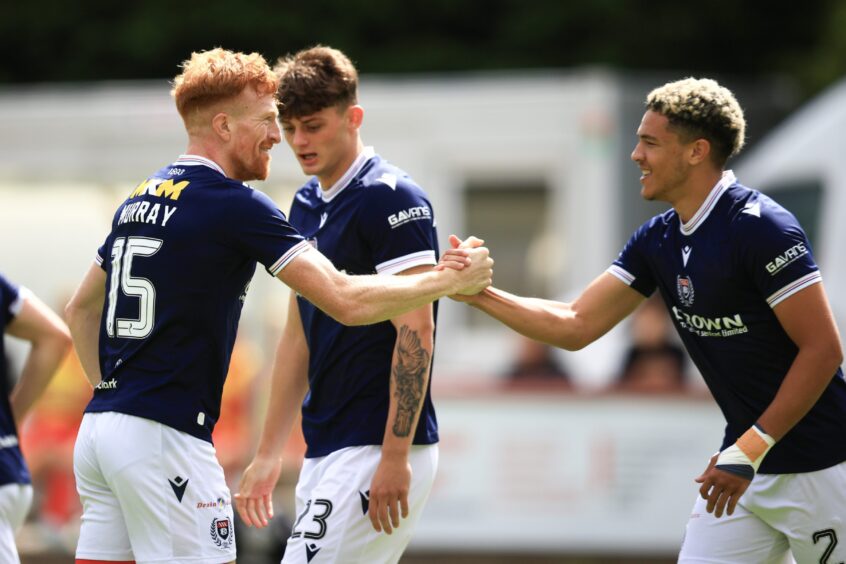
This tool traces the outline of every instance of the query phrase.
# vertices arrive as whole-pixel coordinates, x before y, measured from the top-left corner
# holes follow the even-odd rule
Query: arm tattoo
[[[397,401],[397,412],[395,421],[393,425],[393,431],[396,436],[407,437],[412,431],[412,425],[420,406],[420,401],[424,393],[424,386],[431,357],[431,353],[422,346],[418,333],[403,325],[399,331],[397,346],[397,360],[393,370],[393,376],[395,380],[394,396]]]

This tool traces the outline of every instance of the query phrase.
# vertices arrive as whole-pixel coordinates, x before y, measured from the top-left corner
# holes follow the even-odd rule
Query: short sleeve
[[[256,190],[249,189],[245,191],[239,190],[229,202],[230,232],[234,244],[240,248],[243,252],[263,265],[270,275],[275,276],[297,256],[311,247],[287,220],[283,214],[268,196]]]
[[[771,308],[803,289],[821,281],[821,275],[813,258],[811,246],[804,232],[794,216],[770,200],[769,205],[762,205],[760,217],[746,213],[742,219],[743,223],[740,230],[741,259],[747,271],[750,272],[755,285]]]
[[[622,250],[618,257],[606,271],[640,293],[647,297],[653,293],[656,287],[656,283],[647,259],[649,255],[648,246],[650,227],[655,220],[654,219],[640,227],[631,237]]]
[[[3,322],[3,327],[11,321],[14,317],[18,315],[28,294],[26,288],[21,287],[13,283],[0,273],[0,318]]]
[[[99,267],[105,271],[107,268],[106,260],[108,253],[109,246],[108,237],[101,246],[97,249],[95,256],[95,262]]]
[[[362,238],[366,240],[372,251],[376,271],[381,274],[395,274],[416,266],[437,264],[437,246],[434,214],[430,203],[421,190],[407,181],[399,180],[394,188],[387,185],[377,184],[368,188],[368,193],[362,206],[360,226]]]

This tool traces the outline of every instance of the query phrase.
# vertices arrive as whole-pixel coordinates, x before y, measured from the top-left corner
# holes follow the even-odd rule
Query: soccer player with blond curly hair
[[[571,303],[525,298],[492,288],[464,300],[526,336],[570,350],[580,349],[603,335],[658,289],[681,338],[727,420],[723,442],[699,478],[699,494],[689,520],[679,558],[680,563],[782,563],[792,554],[799,563],[846,561],[846,525],[843,518],[846,501],[846,381],[840,368],[843,358],[841,342],[809,241],[795,217],[768,196],[742,185],[724,164],[741,150],[746,132],[743,112],[731,91],[712,80],[688,78],[661,86],[649,93],[631,157],[641,171],[641,194],[645,199],[668,202],[673,208],[647,221],[634,233],[614,263]]]

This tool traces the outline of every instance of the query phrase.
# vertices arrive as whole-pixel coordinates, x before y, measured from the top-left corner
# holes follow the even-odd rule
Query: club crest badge
[[[694,290],[691,278],[687,276],[683,276],[677,275],[677,288],[679,300],[684,307],[692,307],[694,300]]]
[[[231,547],[234,541],[234,534],[230,520],[227,516],[226,518],[214,518],[211,523],[210,530],[210,535],[215,545],[222,549],[227,549]]]

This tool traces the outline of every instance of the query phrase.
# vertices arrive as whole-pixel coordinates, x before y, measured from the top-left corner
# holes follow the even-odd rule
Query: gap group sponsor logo
[[[790,264],[808,253],[808,249],[804,244],[800,242],[785,251],[766,264],[765,267],[768,273],[773,277]]]
[[[715,317],[705,317],[698,315],[692,315],[679,309],[674,306],[671,311],[681,327],[701,337],[729,337],[750,332],[748,328],[743,321],[739,314]]]
[[[225,510],[228,505],[230,505],[229,501],[219,496],[216,501],[202,502],[204,501],[197,502],[196,509],[210,509]]]
[[[401,211],[395,214],[388,215],[388,222],[392,229],[413,221],[426,219],[431,220],[431,210],[426,206],[415,206]]]

